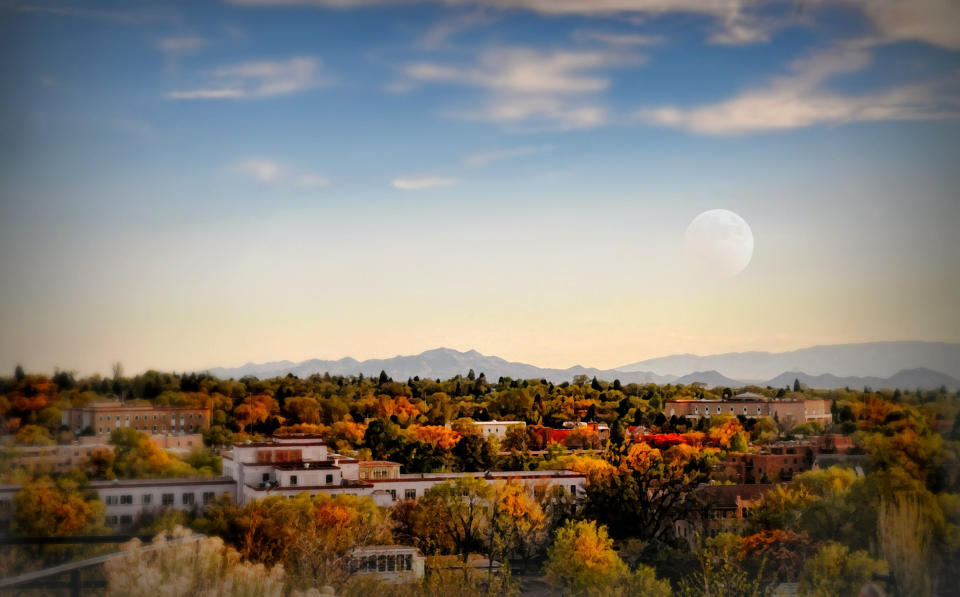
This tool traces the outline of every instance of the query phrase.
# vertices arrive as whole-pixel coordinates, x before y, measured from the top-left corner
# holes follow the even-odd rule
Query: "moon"
[[[688,225],[685,236],[685,251],[689,261],[700,272],[715,278],[730,278],[742,272],[750,262],[753,254],[754,240],[752,232],[746,221],[737,213],[724,209],[712,209],[699,214]]]

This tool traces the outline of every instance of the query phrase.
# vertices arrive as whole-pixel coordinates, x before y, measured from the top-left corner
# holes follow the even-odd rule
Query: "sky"
[[[960,4],[952,0],[747,1],[743,0],[246,0],[172,3],[25,1],[0,2],[0,367],[106,373],[116,360],[129,372],[154,369],[184,371],[281,359],[390,357],[445,346],[550,367],[581,365],[609,368],[666,354],[793,349],[811,345],[884,340],[960,341]],[[698,214],[716,208],[741,215],[753,234],[753,258],[737,276],[713,277],[684,253],[684,232]]]

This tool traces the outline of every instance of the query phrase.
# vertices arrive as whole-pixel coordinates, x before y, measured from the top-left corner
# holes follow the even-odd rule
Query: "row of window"
[[[202,419],[203,415],[196,413],[189,413],[188,415],[180,414],[179,417],[182,422],[185,418],[191,420],[195,418],[198,419]],[[99,422],[110,422],[111,418],[111,415],[101,415],[97,418]],[[121,415],[115,415],[115,422],[121,422]],[[171,422],[175,422],[177,415],[170,415]],[[159,415],[154,413],[153,420],[155,421],[159,420]],[[150,415],[143,415],[143,420],[146,421],[150,419]],[[139,415],[134,415],[134,420],[139,421],[141,416]],[[130,415],[125,415],[125,420],[129,423],[130,419]]]
[[[106,505],[132,505],[134,496],[129,494],[121,495],[107,495],[104,499]],[[191,492],[186,492],[181,494],[181,505],[191,505],[195,504],[195,493]],[[175,493],[165,493],[161,495],[161,504],[167,506],[175,504]],[[216,496],[215,492],[203,492],[202,497],[202,503],[205,505],[210,503],[214,500]],[[141,504],[146,505],[152,505],[153,494],[143,494],[141,497]]]
[[[413,558],[412,554],[398,554],[394,555],[374,555],[350,559],[350,568],[352,572],[384,572],[407,571],[412,570],[412,562]]]
[[[298,475],[291,475],[289,478],[290,486],[298,486]],[[325,477],[325,481],[326,485],[332,485],[334,482],[334,474],[327,474]],[[262,480],[265,484],[270,481],[270,474],[265,472],[262,476]]]
[[[192,432],[199,430],[199,426],[195,425],[190,425],[188,429],[184,424],[181,430],[188,430]],[[109,432],[112,430],[108,425],[107,427],[98,427],[98,434],[104,434],[104,431]],[[139,431],[147,432],[151,429],[147,426],[135,426],[134,428]],[[153,424],[152,430],[155,434],[158,430],[158,426]],[[166,431],[168,426],[162,424],[159,429]],[[176,425],[171,425],[169,429],[173,429]]]
[[[709,416],[710,412],[709,407],[705,406],[704,409],[704,414]],[[717,405],[716,409],[716,413],[721,415],[721,407]],[[748,409],[745,405],[743,408],[743,414],[746,415],[748,414]],[[695,414],[699,414],[699,406],[694,406]],[[760,415],[761,413],[761,408],[759,405],[757,408],[757,414]],[[734,406],[729,408],[730,413],[734,413]]]

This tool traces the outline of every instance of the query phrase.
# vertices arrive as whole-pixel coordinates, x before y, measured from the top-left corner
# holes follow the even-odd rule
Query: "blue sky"
[[[8,2],[1,7],[0,102],[0,330],[0,365],[104,371],[117,359],[129,368],[193,369],[255,360],[387,356],[445,345],[548,366],[612,366],[673,352],[798,348],[809,344],[900,339],[960,341],[957,165],[960,161],[960,8],[951,0],[810,2],[771,2],[674,0],[365,2],[243,0],[223,3]],[[705,279],[683,260],[683,231],[696,214],[715,207],[736,211],[751,225],[756,246],[750,266],[734,279]]]

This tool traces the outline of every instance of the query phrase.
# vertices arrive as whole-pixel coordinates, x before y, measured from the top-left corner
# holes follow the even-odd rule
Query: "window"
[[[110,495],[106,496],[105,501],[106,505],[114,505],[118,503],[118,496],[117,496]]]
[[[173,505],[174,501],[174,494],[170,493],[167,493],[162,495],[162,504],[165,505]]]
[[[213,492],[204,492],[202,497],[204,506],[205,505],[211,503],[215,498],[215,493]]]
[[[396,569],[396,555],[387,555],[387,572],[394,572]]]
[[[120,516],[120,524],[123,525],[128,525],[132,524],[133,520],[131,515],[124,515]]]
[[[150,494],[144,494],[142,497],[142,504],[145,505],[150,505],[152,502],[152,495]]]
[[[577,489],[576,485],[570,485],[570,492],[572,496],[576,496],[577,493]]]
[[[105,519],[105,523],[109,526],[116,526],[118,522],[118,517],[116,516],[106,516]]]
[[[386,557],[385,555],[381,555],[379,556],[378,557],[378,571],[382,572],[386,571]]]
[[[297,475],[291,475],[290,478],[290,485],[294,486],[298,484],[298,479]]]
[[[331,474],[327,474],[326,477],[326,484],[329,485],[333,484],[333,475]]]
[[[397,500],[397,493],[395,489],[392,489],[388,491],[391,495],[392,500],[395,501]]]
[[[129,505],[133,503],[133,496],[131,495],[121,495],[120,498],[120,504],[123,505]]]
[[[405,489],[405,499],[416,499],[416,489]]]
[[[194,494],[192,493],[182,493],[182,505],[193,505],[195,501]]]

